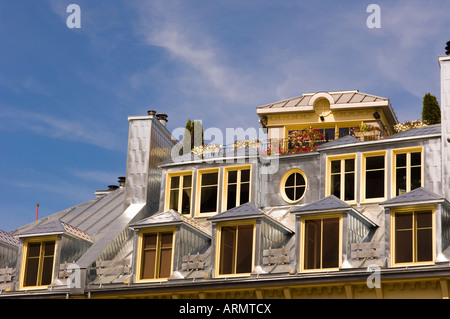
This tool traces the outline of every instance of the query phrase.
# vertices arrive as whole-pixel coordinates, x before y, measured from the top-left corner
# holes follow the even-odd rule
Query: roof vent
[[[118,177],[118,179],[119,187],[121,188],[125,187],[126,179],[126,177]]]
[[[450,55],[450,41],[449,41],[445,44],[447,44],[445,50],[446,48],[446,55]]]
[[[157,119],[165,128],[168,121],[167,119],[168,115],[163,113],[158,113],[160,114],[156,114]]]
[[[153,116],[155,116],[157,112],[154,110],[149,110],[147,111],[148,115]]]

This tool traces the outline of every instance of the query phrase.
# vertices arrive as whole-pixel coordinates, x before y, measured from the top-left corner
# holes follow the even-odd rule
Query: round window
[[[284,200],[290,203],[295,203],[301,200],[305,194],[307,186],[307,181],[304,172],[299,169],[292,169],[285,174],[281,180],[280,189],[281,194]]]

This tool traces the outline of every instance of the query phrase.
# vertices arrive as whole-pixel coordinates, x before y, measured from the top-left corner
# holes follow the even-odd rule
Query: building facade
[[[260,123],[267,131],[268,141],[240,141],[213,154],[198,153],[178,154],[179,146],[166,128],[167,116],[150,110],[146,116],[129,116],[130,124],[126,176],[120,180],[120,185],[96,193],[96,198],[9,232],[0,232],[0,298],[186,298],[190,299],[303,298],[448,298],[450,274],[450,122],[450,55],[438,58],[441,71],[441,100],[442,124],[396,132],[394,128],[398,121],[388,99],[356,91],[325,92],[309,93],[290,99],[257,107]]]

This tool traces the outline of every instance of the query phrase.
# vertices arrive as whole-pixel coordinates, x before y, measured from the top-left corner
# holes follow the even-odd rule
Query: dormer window
[[[24,250],[25,262],[23,263],[22,280],[22,288],[45,288],[50,285],[53,279],[53,274],[55,254],[56,240],[55,238],[47,238],[43,239],[29,239],[24,242]]]

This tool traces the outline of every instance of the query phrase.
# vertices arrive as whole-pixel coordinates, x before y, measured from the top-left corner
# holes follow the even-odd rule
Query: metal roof
[[[17,247],[19,246],[19,241],[17,238],[10,234],[6,232],[0,230],[0,242],[1,242]]]
[[[334,194],[329,196],[315,202],[291,210],[291,213],[318,212],[316,211],[341,210],[351,209],[352,207],[338,198]]]
[[[444,201],[444,198],[428,190],[425,188],[421,187],[415,189],[411,191],[395,197],[379,204],[379,205],[389,207],[387,206],[392,206],[401,205],[409,203],[424,203],[437,202]]]
[[[423,136],[441,134],[441,127],[440,123],[435,125],[426,126],[418,128],[414,128],[394,134],[387,137],[384,139],[391,139],[408,137]]]

